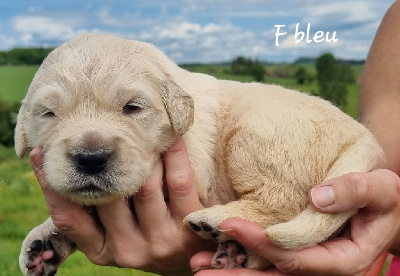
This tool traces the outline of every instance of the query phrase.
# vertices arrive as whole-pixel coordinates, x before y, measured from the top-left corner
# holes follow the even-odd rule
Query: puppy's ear
[[[165,107],[171,122],[173,128],[176,134],[183,135],[189,128],[192,124],[194,119],[194,103],[192,97],[184,91],[179,85],[174,82],[172,78],[167,79],[169,80],[163,82],[163,91],[161,92],[161,96]]]
[[[16,127],[15,130],[14,143],[15,141],[15,150],[17,155],[21,158],[26,154],[28,147],[28,143],[27,136],[25,130],[25,124],[27,113],[24,102],[23,102],[18,114]]]

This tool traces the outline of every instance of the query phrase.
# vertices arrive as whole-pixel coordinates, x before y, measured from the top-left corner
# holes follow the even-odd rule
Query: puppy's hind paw
[[[214,255],[211,263],[211,267],[217,269],[226,269],[243,268],[247,268],[259,270],[264,270],[272,266],[270,262],[261,257],[246,249],[237,241],[230,240],[219,244],[217,251]]]
[[[247,257],[245,248],[241,244],[236,241],[230,240],[219,244],[217,251],[214,255],[211,265],[213,268],[220,269],[230,269],[234,268],[247,267]]]

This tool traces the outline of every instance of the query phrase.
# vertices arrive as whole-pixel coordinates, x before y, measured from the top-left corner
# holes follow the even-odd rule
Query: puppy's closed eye
[[[52,118],[56,117],[56,114],[50,109],[44,106],[40,106],[35,109],[35,112],[39,117],[44,118]]]
[[[41,114],[41,117],[49,118],[53,118],[56,117],[55,113],[49,110],[46,111]]]
[[[146,101],[142,99],[136,99],[128,102],[122,109],[123,113],[127,115],[131,115],[135,113],[137,113],[144,109],[146,106]]]

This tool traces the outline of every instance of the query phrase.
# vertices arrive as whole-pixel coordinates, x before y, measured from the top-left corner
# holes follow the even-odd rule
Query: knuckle
[[[387,193],[386,201],[389,207],[389,208],[400,204],[398,199],[400,198],[400,180],[399,176],[395,173],[389,170],[383,170],[384,174],[389,178],[386,186],[389,190],[385,193]]]
[[[75,220],[68,216],[60,214],[52,214],[51,217],[54,225],[65,234],[76,232],[78,229],[79,231],[79,226],[77,222]]]
[[[128,257],[129,254],[120,254],[116,253],[114,257],[115,265],[118,267],[122,267],[127,268],[135,266],[136,267],[140,268],[144,265],[138,261],[134,264],[132,264],[132,260],[131,260],[130,256]]]
[[[192,187],[193,180],[194,178],[192,173],[186,172],[176,172],[173,176],[169,177],[167,182],[168,184],[168,188],[170,193],[172,193],[176,195],[185,195],[191,191]]]
[[[95,254],[97,255],[91,254],[86,254],[87,258],[94,264],[101,266],[115,265],[113,264],[115,263],[111,261],[110,258],[104,256],[100,254]]]
[[[169,260],[173,260],[175,256],[182,256],[182,252],[184,252],[182,240],[176,239],[177,237],[176,232],[172,231],[165,230],[163,231],[158,231],[155,236],[148,237],[148,252],[151,257],[150,259],[157,263],[161,263]]]
[[[278,269],[279,270],[285,273],[292,273],[301,272],[305,271],[305,267],[304,267],[299,259],[295,258],[291,259],[286,259],[277,263],[275,263],[275,265]]]
[[[153,256],[154,260],[158,261],[162,261],[163,260],[168,259],[172,256],[174,256],[174,250],[170,250],[167,248],[165,248],[161,246],[157,248],[153,248]]]
[[[142,198],[150,198],[156,195],[157,187],[155,185],[147,184],[142,186],[141,185],[138,195]]]
[[[374,263],[374,259],[367,255],[369,254],[362,253],[358,256],[353,258],[355,259],[354,260],[349,262],[348,260],[344,259],[340,262],[341,266],[340,268],[331,269],[331,270],[334,274],[351,275],[363,275],[371,268]]]
[[[397,194],[400,194],[400,179],[398,175],[392,171],[388,170],[383,170],[386,174],[387,176],[391,178],[391,184],[392,182],[395,189],[395,191],[393,191]]]
[[[367,174],[356,172],[352,172],[354,173],[349,173],[348,176],[349,182],[353,191],[352,195],[353,201],[359,208],[365,207],[371,199],[374,193],[374,185],[370,185],[372,184],[370,179],[365,175]]]
[[[164,270],[169,267],[170,267],[172,263],[175,264],[180,263],[182,260],[182,256],[184,256],[183,249],[178,247],[179,248],[172,248],[172,246],[167,246],[163,245],[165,246],[152,247],[152,259],[155,264],[156,262],[159,267],[164,267],[163,271]]]
[[[113,265],[118,266],[116,267],[130,268],[143,269],[147,267],[148,263],[146,260],[146,252],[141,252],[139,256],[133,252],[132,253],[132,248],[128,248],[125,246],[121,246],[120,248],[116,248],[114,249],[112,254],[113,258]]]
[[[394,191],[394,197],[391,198],[394,199],[394,203],[399,203],[398,199],[400,198],[400,180],[396,174],[396,179]]]

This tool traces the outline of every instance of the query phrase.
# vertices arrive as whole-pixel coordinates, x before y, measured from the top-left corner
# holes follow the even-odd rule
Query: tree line
[[[298,84],[302,85],[306,83],[310,83],[317,79],[318,85],[318,91],[317,95],[331,102],[337,106],[343,109],[345,108],[347,103],[346,100],[348,92],[347,85],[355,82],[355,77],[350,62],[336,59],[332,53],[325,53],[313,60],[315,64],[316,74],[310,72],[303,66],[299,65],[293,76],[291,76],[288,72],[284,72],[278,67],[273,74],[269,74],[265,69],[265,66],[261,62],[240,56],[234,59],[230,65],[230,69],[226,72],[229,73],[243,75],[243,74],[252,75],[255,81],[264,82],[265,77],[268,75],[272,75],[276,77],[292,77],[296,78]]]
[[[329,53],[326,53],[317,58],[316,64],[317,74],[317,78],[319,90],[319,96],[331,102],[337,106],[343,109],[346,107],[347,103],[346,101],[348,92],[347,85],[355,82],[355,76],[350,64],[345,62],[338,63],[333,55]]]
[[[14,48],[8,51],[0,51],[0,65],[40,65],[44,59],[54,48]]]

